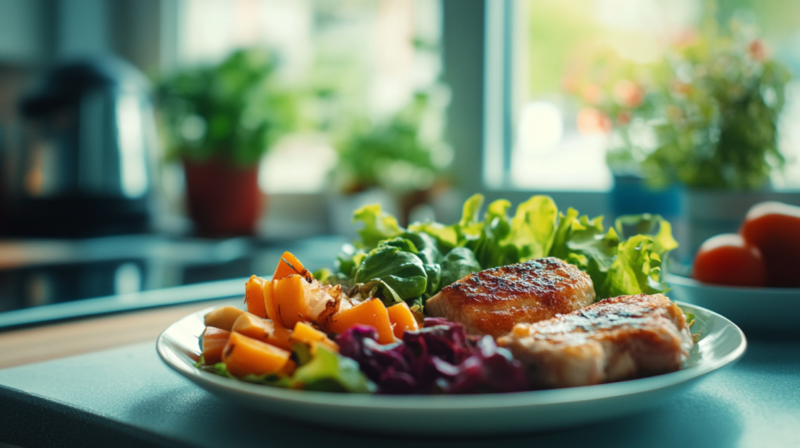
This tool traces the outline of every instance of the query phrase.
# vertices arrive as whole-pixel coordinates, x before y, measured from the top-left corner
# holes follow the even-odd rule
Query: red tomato
[[[753,206],[749,211],[740,232],[747,243],[758,247],[763,256],[767,271],[767,285],[775,287],[800,287],[800,207],[790,205],[778,202],[765,202]]]
[[[734,286],[762,286],[766,285],[767,271],[761,253],[756,247],[746,244],[744,239],[739,234],[723,234],[707,239],[700,248],[695,258],[691,277],[701,282]]]

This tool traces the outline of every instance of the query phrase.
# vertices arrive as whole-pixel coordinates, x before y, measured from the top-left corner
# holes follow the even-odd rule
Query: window
[[[498,189],[605,191],[612,186],[612,175],[605,162],[609,138],[603,130],[608,124],[582,110],[581,100],[600,93],[584,86],[575,91],[575,78],[591,70],[591,63],[606,54],[633,63],[648,63],[662,57],[667,47],[695,32],[709,3],[703,0],[511,0],[487,2],[488,28],[486,73],[488,78],[484,175],[488,187]],[[800,63],[800,3],[789,0],[719,0],[715,14],[719,23],[728,24],[732,19],[759,32],[771,54],[797,74]],[[778,189],[800,189],[800,81],[790,81],[786,93],[787,100],[779,123],[780,148],[788,160],[785,172],[773,174],[772,185]]]
[[[178,22],[175,56],[177,66],[215,62],[237,48],[251,46],[265,46],[279,53],[281,62],[279,75],[299,89],[313,89],[318,95],[302,107],[312,124],[308,130],[282,139],[263,160],[260,178],[261,187],[270,193],[311,193],[324,191],[328,184],[327,173],[336,165],[337,155],[331,144],[331,135],[347,124],[343,120],[361,116],[384,117],[394,113],[410,101],[415,90],[430,85],[438,79],[441,65],[438,48],[441,23],[440,4],[435,0],[180,0],[177,12]]]

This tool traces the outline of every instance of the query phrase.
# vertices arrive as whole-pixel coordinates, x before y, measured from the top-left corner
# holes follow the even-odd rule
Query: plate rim
[[[179,359],[178,350],[171,350],[168,334],[176,329],[181,323],[198,315],[202,315],[222,305],[211,306],[188,314],[169,325],[159,336],[156,341],[157,352],[162,361],[179,374],[201,387],[214,389],[240,395],[244,394],[259,399],[286,402],[297,404],[357,409],[364,408],[393,411],[418,409],[423,406],[427,409],[436,411],[445,410],[507,409],[517,407],[546,406],[607,399],[655,391],[697,379],[738,361],[745,354],[748,344],[744,332],[733,322],[716,312],[696,305],[678,301],[672,301],[683,308],[698,309],[721,320],[723,324],[735,330],[740,340],[739,345],[724,356],[709,363],[655,376],[604,384],[567,388],[506,393],[450,395],[395,395],[355,394],[294,390],[249,383],[224,377],[198,369],[190,362]]]

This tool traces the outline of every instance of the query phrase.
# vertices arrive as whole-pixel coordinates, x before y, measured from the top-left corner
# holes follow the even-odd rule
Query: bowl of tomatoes
[[[744,329],[775,332],[800,332],[800,207],[778,202],[766,202],[754,205],[748,212],[738,233],[717,235],[703,243],[694,258],[690,277],[675,275],[667,275],[666,280],[672,288],[670,296],[675,299],[708,308],[726,316]]]

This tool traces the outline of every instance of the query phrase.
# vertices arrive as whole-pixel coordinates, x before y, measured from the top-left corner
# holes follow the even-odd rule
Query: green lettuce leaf
[[[511,223],[511,231],[506,240],[507,243],[514,244],[518,250],[521,263],[522,262],[547,256],[553,244],[558,216],[558,210],[554,201],[549,196],[533,196],[527,201],[522,203],[517,207],[515,215]]]
[[[620,237],[625,239],[627,235],[651,235],[655,244],[654,251],[660,255],[678,248],[678,243],[672,235],[671,224],[659,215],[645,214],[640,215],[627,215],[617,218],[615,225],[616,230]]]
[[[447,226],[436,222],[425,222],[423,223],[413,223],[409,225],[408,230],[414,234],[427,235],[435,241],[438,249],[441,253],[446,253],[456,247],[459,241],[457,229],[457,225],[451,225]]]
[[[615,230],[611,228],[605,231],[602,223],[603,217],[599,216],[591,220],[585,215],[580,216],[576,210],[570,208],[565,215],[561,213],[559,224],[554,237],[554,241],[550,255],[564,260],[575,265],[588,274],[592,279],[598,299],[609,297],[597,288],[604,284],[616,256],[619,244],[619,238]]]
[[[237,377],[230,373],[224,363],[220,362],[212,366],[195,365],[202,369],[227,378],[236,379],[247,382],[267,385],[275,387],[288,388],[292,388],[294,383],[291,377],[278,375],[274,374],[258,375],[249,374],[242,377]]]
[[[354,212],[353,218],[353,222],[361,221],[364,225],[358,232],[360,239],[355,245],[369,250],[376,247],[381,241],[395,237],[403,232],[396,218],[382,211],[379,203],[362,207]]]
[[[434,238],[424,233],[419,233],[405,232],[400,237],[411,241],[418,250],[416,254],[421,260],[426,273],[427,281],[426,290],[423,295],[423,299],[429,298],[439,291],[442,268],[440,264],[442,259],[442,255]]]
[[[409,226],[409,231],[419,234],[426,234],[431,237],[436,241],[440,252],[445,254],[454,248],[465,246],[468,242],[476,240],[481,236],[484,224],[479,218],[480,209],[484,199],[483,195],[479,194],[475,194],[466,201],[462,208],[462,216],[459,222],[451,225],[445,225],[433,222],[421,223],[414,223]]]
[[[486,212],[480,235],[477,239],[469,240],[466,246],[472,250],[478,262],[484,269],[517,263],[520,261],[519,251],[516,246],[505,242],[506,238],[511,234],[511,223],[506,213],[511,204],[505,200],[498,200],[491,203]]]
[[[329,351],[323,347],[318,346],[316,355],[309,361],[297,369],[292,378],[296,387],[306,390],[334,392],[367,393],[373,393],[376,388],[374,384],[366,378],[360,370],[357,362],[351,359]]]
[[[441,266],[441,281],[442,287],[449,285],[474,272],[480,271],[481,267],[471,250],[465,247],[454,249],[447,254],[442,261]]]
[[[381,290],[384,301],[397,302],[417,297],[425,293],[427,285],[427,275],[422,260],[414,253],[402,250],[393,244],[406,244],[394,241],[382,243],[368,254],[356,272],[354,282],[359,283],[381,282]],[[412,248],[413,243],[405,239]]]
[[[619,244],[618,250],[605,282],[601,285],[600,289],[595,285],[598,296],[611,297],[633,294],[648,294],[663,293],[669,290],[661,278],[661,256],[654,250],[655,244],[652,237],[645,235],[636,235]]]

